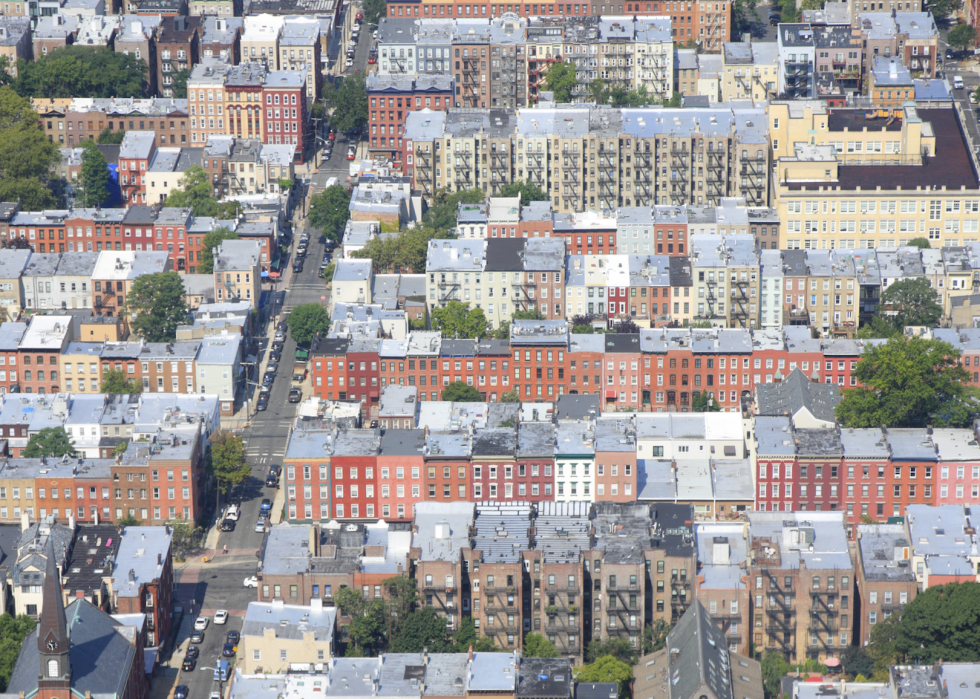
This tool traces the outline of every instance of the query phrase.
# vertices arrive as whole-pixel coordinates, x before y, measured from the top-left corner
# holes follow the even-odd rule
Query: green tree
[[[668,635],[672,626],[662,619],[656,619],[653,623],[647,624],[644,629],[643,640],[643,654],[647,654],[661,650],[665,647]]]
[[[576,334],[594,334],[595,332],[594,328],[591,323],[580,323],[573,325],[571,333]]]
[[[962,23],[955,26],[947,35],[947,43],[952,46],[964,50],[971,49],[976,45],[977,35],[977,30],[971,25]]]
[[[335,263],[331,262],[324,270],[324,276],[325,284],[328,285],[332,282],[335,270]]]
[[[180,99],[187,99],[187,82],[189,78],[189,69],[183,69],[174,74],[172,86],[174,97]]]
[[[227,494],[230,487],[243,483],[250,476],[250,467],[247,461],[247,453],[242,438],[225,430],[219,430],[211,436],[211,468],[221,490]]]
[[[475,387],[468,385],[462,381],[456,381],[444,387],[441,398],[443,401],[458,402],[482,402],[483,398],[481,394]]]
[[[931,247],[930,241],[926,238],[922,237],[917,237],[919,238],[914,238],[908,241],[905,245],[915,247],[922,249],[930,249]]]
[[[221,241],[239,239],[239,235],[226,227],[219,227],[205,235],[201,243],[201,250],[197,266],[197,273],[202,274],[212,274],[214,261],[213,256],[213,249],[220,246]]]
[[[900,337],[903,333],[902,329],[898,327],[895,321],[895,316],[888,316],[874,315],[870,323],[863,324],[859,329],[855,336],[860,339],[874,339],[878,338],[887,339],[896,337]]]
[[[639,333],[639,328],[635,322],[628,318],[616,322],[613,332],[620,334],[635,334]]]
[[[63,427],[51,427],[42,429],[30,437],[29,442],[22,452],[22,456],[26,458],[61,457],[65,455],[73,456],[77,454],[72,440]]]
[[[505,185],[501,188],[498,196],[505,197],[513,197],[520,196],[522,205],[526,206],[533,201],[549,201],[549,195],[537,185],[531,182],[518,180]]]
[[[761,671],[763,682],[763,686],[766,699],[779,699],[781,696],[781,681],[784,676],[789,673],[790,667],[784,656],[779,653],[765,653],[762,658],[761,665]]]
[[[360,592],[348,587],[343,587],[338,591],[335,600],[343,615],[349,617],[348,634],[349,641],[346,654],[349,657],[375,656],[387,647],[388,639],[387,631],[389,618],[384,603],[380,600],[363,598]]]
[[[454,637],[455,652],[459,653],[466,652],[471,648],[476,652],[501,652],[501,649],[497,648],[492,639],[485,637],[478,637],[476,631],[474,622],[472,616],[467,615],[463,617]]]
[[[453,646],[447,635],[446,619],[438,615],[434,608],[425,606],[410,613],[407,618],[403,620],[398,629],[392,636],[390,651],[397,653],[421,653],[424,647],[430,652],[435,653],[449,652]]]
[[[841,662],[845,673],[849,676],[854,677],[860,675],[867,677],[873,676],[875,661],[865,648],[858,646],[849,646],[841,655]]]
[[[136,518],[135,514],[129,513],[124,517],[116,522],[116,525],[122,527],[136,527],[142,525],[142,521]]]
[[[108,165],[105,158],[93,140],[89,139],[82,144],[82,157],[79,182],[81,192],[79,198],[79,204],[84,207],[96,207],[100,206],[109,199],[108,187],[110,180]]]
[[[42,131],[38,114],[33,109],[29,99],[20,96],[9,86],[0,87],[0,198],[4,201],[20,201],[22,210],[38,210],[54,204],[54,198],[45,185],[49,181],[51,170],[61,157],[57,148]]]
[[[556,658],[561,656],[561,654],[552,642],[542,634],[535,632],[527,635],[524,641],[524,645],[522,651],[522,656],[528,658]]]
[[[980,582],[963,582],[931,587],[920,593],[903,608],[895,645],[897,652],[915,664],[933,664],[941,659],[947,662],[980,662],[980,639],[976,633],[980,625]]]
[[[175,271],[150,274],[144,274],[135,279],[126,300],[126,309],[136,317],[131,324],[131,330],[149,342],[166,342],[175,340],[177,326],[186,323],[189,312],[181,276]]]
[[[368,120],[368,103],[365,74],[359,73],[352,76],[344,77],[335,88],[329,88],[324,91],[324,98],[328,107],[333,109],[330,119],[330,125],[336,130],[347,134],[361,133]]]
[[[136,58],[133,54],[117,53],[110,49],[78,45],[60,48],[40,57],[36,61],[17,60],[17,77],[14,83],[15,90],[24,97],[67,98],[82,95],[94,98],[139,97],[143,95],[147,67],[145,61]]]
[[[103,371],[102,377],[101,392],[111,394],[139,394],[142,390],[141,384],[134,379],[128,379],[122,370],[111,369]]]
[[[423,217],[423,223],[430,228],[447,231],[454,229],[456,225],[459,206],[462,203],[480,203],[484,201],[485,195],[481,189],[475,188],[452,193],[444,189],[438,191],[433,198],[433,204],[425,213]]]
[[[611,656],[624,663],[631,666],[637,663],[638,657],[637,651],[626,638],[609,638],[605,641],[601,641],[597,639],[590,642],[586,649],[585,663],[593,663],[603,657]]]
[[[433,327],[440,329],[444,338],[472,339],[486,336],[489,327],[482,308],[470,308],[469,303],[452,300],[442,307],[434,307],[431,312]]]
[[[125,130],[120,130],[114,131],[106,127],[99,134],[96,140],[97,144],[102,145],[117,145],[121,144],[125,137]]]
[[[0,614],[0,692],[6,691],[10,678],[24,642],[27,637],[36,627],[36,621],[27,615],[19,615],[15,617],[8,614]]]
[[[378,24],[380,18],[387,16],[387,5],[386,0],[365,0],[363,4],[363,9],[364,21],[368,24]]]
[[[414,580],[403,573],[384,580],[382,584],[389,594],[386,602],[392,618],[394,629],[400,627],[401,621],[407,618],[414,608],[418,600],[418,587]]]
[[[577,83],[575,66],[568,62],[562,61],[551,65],[545,77],[545,82],[548,90],[552,92],[556,103],[568,103],[572,101],[572,91]]]
[[[375,273],[402,272],[424,273],[429,241],[435,239],[443,239],[451,237],[449,231],[424,227],[417,227],[400,231],[397,236],[372,238],[363,248],[352,253],[352,257],[372,260],[372,267]]]
[[[28,211],[35,211],[53,208],[57,203],[51,191],[37,178],[11,178],[0,180],[0,201],[9,202],[19,201],[23,210]],[[0,132],[0,141],[3,137]]]
[[[515,311],[511,319],[515,321],[520,320],[543,320],[544,317],[537,306],[533,306],[528,310]]]
[[[577,682],[618,682],[620,689],[620,699],[629,699],[631,682],[633,678],[632,667],[612,656],[605,656],[597,659],[594,663],[580,666],[575,668],[574,673]]]
[[[325,309],[319,303],[310,303],[296,306],[290,313],[286,321],[293,339],[300,345],[309,345],[317,333],[324,333],[330,328],[330,319]]]
[[[898,328],[903,328],[907,326],[922,326],[933,327],[937,326],[942,316],[942,308],[938,301],[938,295],[932,288],[929,281],[923,277],[902,280],[892,284],[882,293],[881,306],[895,314],[895,323]]]
[[[187,169],[180,181],[180,186],[167,194],[165,202],[167,207],[190,208],[195,216],[216,216],[220,213],[217,200],[213,195],[213,190],[210,175],[199,165],[194,165]]]
[[[691,411],[700,413],[709,412],[719,412],[721,409],[717,401],[712,399],[707,391],[700,391],[694,393],[692,397],[691,407]]]
[[[505,403],[521,403],[520,397],[516,389],[512,389],[512,390],[505,393],[500,396],[500,402]]]
[[[175,558],[184,558],[189,551],[199,547],[203,540],[204,532],[204,527],[194,527],[192,522],[185,520],[174,520],[167,523],[171,526],[172,534],[172,544]]]
[[[965,426],[971,424],[976,412],[976,390],[968,385],[971,376],[959,363],[960,352],[944,342],[916,337],[896,337],[886,343],[866,346],[853,374],[862,386],[844,390],[843,398],[836,408],[837,419],[846,427],[920,427],[930,423],[939,426]]]
[[[308,216],[309,224],[323,231],[327,238],[333,241],[338,242],[350,217],[349,207],[350,203],[350,195],[345,187],[341,185],[334,185],[311,197]]]
[[[880,620],[871,628],[870,642],[866,649],[874,661],[874,670],[871,676],[874,681],[888,681],[890,666],[902,662],[903,658],[896,647],[900,629],[900,616],[894,615]]]

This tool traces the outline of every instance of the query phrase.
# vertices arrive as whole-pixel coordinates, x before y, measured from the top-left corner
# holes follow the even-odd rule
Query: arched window
[[[48,677],[55,678],[59,676],[59,664],[56,659],[48,660]]]

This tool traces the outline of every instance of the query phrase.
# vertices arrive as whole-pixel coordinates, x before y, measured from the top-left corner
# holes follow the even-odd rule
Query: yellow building
[[[980,208],[980,186],[957,114],[951,107],[922,109],[909,105],[897,110],[828,110],[818,102],[772,103],[769,108],[770,137],[776,173],[774,189],[780,219],[780,249],[853,249],[902,246],[914,238],[927,238],[933,247],[954,246],[977,240]]]
[[[757,104],[763,104],[777,93],[779,55],[775,42],[758,43],[726,42],[721,53],[722,65],[720,80],[721,102],[750,99]]]
[[[312,664],[329,662],[334,655],[335,643],[336,607],[323,607],[321,598],[312,598],[309,606],[283,604],[281,600],[269,603],[249,602],[244,621],[237,655],[239,667],[244,674],[254,674],[258,672],[273,673],[285,672],[291,664],[298,663]]]
[[[98,342],[70,342],[59,357],[61,384],[62,390],[69,393],[99,393],[101,386],[101,355],[104,343]]]

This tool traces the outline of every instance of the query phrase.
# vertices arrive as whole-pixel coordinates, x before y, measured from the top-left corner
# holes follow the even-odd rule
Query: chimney
[[[128,573],[128,581],[131,583],[135,583],[135,573],[134,569],[130,569]]]
[[[473,658],[473,648],[472,643],[469,647],[469,661],[472,662]]]
[[[162,565],[162,554],[158,552],[157,555],[157,565]]]
[[[30,517],[29,513],[25,510],[21,516],[21,528],[22,532],[27,530],[30,526]]]
[[[427,647],[423,647],[423,666],[426,666],[428,663],[428,654]]]

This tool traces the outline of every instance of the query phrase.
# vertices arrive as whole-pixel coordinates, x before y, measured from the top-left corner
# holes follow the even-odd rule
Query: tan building
[[[0,56],[6,57],[8,64],[7,71],[13,78],[17,78],[17,63],[18,59],[31,60],[33,51],[31,39],[30,20],[26,17],[22,17],[15,13],[11,15],[4,13],[0,18]],[[21,9],[20,3],[14,3],[13,7]]]
[[[859,645],[864,646],[869,644],[872,626],[900,613],[903,607],[915,598],[918,587],[911,561],[909,538],[903,524],[857,524],[857,590],[860,595],[861,618],[858,623]]]
[[[474,504],[465,501],[444,503],[423,501],[415,503],[414,526],[410,556],[410,564],[414,569],[414,577],[419,587],[419,598],[424,606],[433,608],[439,616],[446,618],[447,627],[457,628],[464,612],[469,614],[471,601],[468,588],[463,585],[463,567],[471,563],[469,530],[474,518]],[[479,585],[473,587],[474,598],[479,594]]]
[[[187,92],[191,123],[191,144],[203,147],[210,135],[223,135],[227,133],[224,99],[226,78],[233,66],[215,57],[205,57],[199,64],[193,67],[187,81]]]
[[[779,58],[777,47],[774,42],[754,42],[750,43],[734,42],[726,42],[721,53],[722,63],[722,71],[720,80],[721,102],[750,99],[757,104],[764,104],[777,93]]]
[[[471,613],[478,634],[492,639],[498,647],[512,651],[522,646],[522,606],[525,594],[522,554],[528,550],[530,542],[530,507],[526,505],[485,503],[477,506],[472,541],[473,550],[469,552],[470,581],[472,593]],[[508,542],[504,548],[499,545],[501,521],[505,518],[514,531],[507,530]]]
[[[699,565],[696,596],[725,638],[727,646],[732,653],[749,654],[751,645],[751,598],[744,568],[747,552],[747,529],[744,523],[703,523],[696,525]]]
[[[696,234],[690,236],[691,241],[694,303],[694,316],[696,320],[708,321],[719,327],[731,327],[752,328],[759,326],[760,277],[758,256],[753,237],[749,234],[724,235]]]
[[[223,240],[213,252],[214,266],[215,296],[218,302],[245,300],[257,303],[261,290],[261,247],[258,242],[247,240]]]
[[[300,663],[316,664],[329,662],[335,655],[335,638],[337,611],[336,607],[324,607],[322,598],[312,598],[309,605],[285,604],[281,599],[270,602],[250,602],[244,618],[237,656],[238,666],[244,674],[285,672],[291,664]]]
[[[277,60],[279,47],[279,42],[283,32],[284,18],[267,14],[245,17],[244,31],[241,39],[242,61],[256,63],[262,65],[268,70],[278,70]]]
[[[89,393],[99,393],[101,388],[101,355],[103,347],[102,342],[69,342],[59,358],[62,389],[66,392]]]

